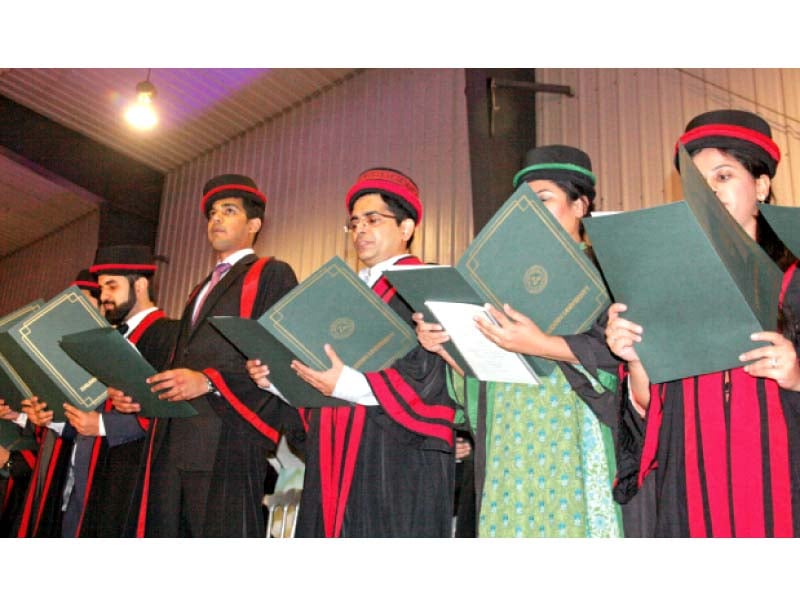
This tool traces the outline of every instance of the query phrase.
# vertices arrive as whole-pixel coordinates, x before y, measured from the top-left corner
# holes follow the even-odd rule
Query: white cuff
[[[57,435],[61,436],[63,432],[65,426],[65,422],[52,422],[46,427],[54,431]]]
[[[98,426],[99,430],[98,432],[98,436],[102,437],[106,436],[106,431],[105,429],[103,416],[102,414],[98,414]]]
[[[368,406],[376,406],[380,404],[374,395],[365,376],[360,372],[353,369],[345,365],[340,375],[332,394],[332,396],[352,403]]]
[[[291,404],[274,384],[270,383],[270,386],[266,388],[261,388],[279,397],[283,401],[291,406]]]

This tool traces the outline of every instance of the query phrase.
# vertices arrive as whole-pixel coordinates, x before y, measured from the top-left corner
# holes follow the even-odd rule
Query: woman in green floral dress
[[[537,385],[485,382],[462,376],[463,372],[441,345],[449,339],[439,324],[425,323],[417,316],[419,342],[430,351],[439,352],[450,365],[450,393],[462,407],[475,437],[476,492],[479,502],[478,537],[617,537],[623,534],[621,511],[612,498],[612,482],[616,473],[612,429],[616,423],[616,402],[611,391],[616,389],[615,362],[602,339],[602,330],[597,325],[588,333],[572,336],[550,336],[541,331],[531,320],[505,304],[503,312],[491,309],[498,325],[477,323],[479,328],[493,342],[507,350],[543,357],[557,362],[557,367]],[[564,228],[578,243],[583,243],[582,218],[591,211],[596,189],[590,159],[583,151],[567,146],[545,146],[528,151],[525,167],[514,178],[515,187],[525,181]]]

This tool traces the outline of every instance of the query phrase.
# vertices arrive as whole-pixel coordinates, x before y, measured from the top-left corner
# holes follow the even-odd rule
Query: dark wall
[[[499,87],[495,93],[495,100],[500,109],[494,112],[494,132],[490,135],[490,115],[492,106],[489,85],[490,78],[506,80],[534,82],[535,69],[466,69],[466,89],[473,201],[473,214],[475,234],[479,231],[508,197],[513,193],[512,180],[515,173],[520,169],[526,151],[535,145],[535,96],[534,91]]]
[[[161,197],[164,183],[164,174],[40,115],[0,95],[0,145],[91,192],[105,200],[100,209],[99,245],[138,244],[155,245]]]

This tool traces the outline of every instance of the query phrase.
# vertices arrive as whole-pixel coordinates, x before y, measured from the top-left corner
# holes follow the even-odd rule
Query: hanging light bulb
[[[138,129],[145,130],[150,129],[158,123],[158,116],[154,109],[153,102],[156,92],[154,85],[149,80],[150,70],[148,70],[147,79],[137,84],[136,89],[137,98],[135,102],[129,106],[125,113],[125,118],[129,124]]]

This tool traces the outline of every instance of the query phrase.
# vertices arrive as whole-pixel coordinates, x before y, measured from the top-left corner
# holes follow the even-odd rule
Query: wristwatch
[[[210,378],[206,375],[207,389],[207,393],[210,394],[217,392],[216,388]]]

